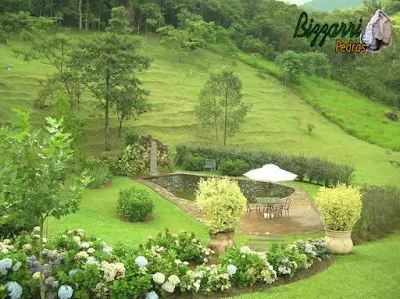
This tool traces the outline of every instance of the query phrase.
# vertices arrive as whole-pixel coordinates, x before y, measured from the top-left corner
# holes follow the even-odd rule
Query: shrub
[[[351,230],[354,225],[360,217],[362,205],[360,192],[357,188],[341,185],[333,189],[325,188],[321,188],[315,199],[319,211],[327,229],[342,231]]]
[[[149,192],[145,190],[132,187],[133,188],[121,190],[119,193],[118,204],[118,211],[127,221],[132,222],[142,222],[147,220],[152,214],[154,206],[151,196]]]
[[[209,249],[203,246],[199,240],[196,237],[194,233],[189,233],[182,231],[178,234],[171,234],[167,228],[164,234],[160,233],[154,239],[150,237],[147,243],[146,242],[145,248],[156,251],[160,248],[164,248],[163,253],[168,254],[168,252],[172,250],[176,251],[177,257],[180,261],[194,262],[195,263],[200,264],[208,262],[210,257],[213,252]]]
[[[352,238],[355,243],[358,243],[362,241],[371,241],[375,239],[383,237],[394,230],[400,228],[400,188],[395,186],[367,186],[362,189],[362,200],[363,206],[360,219],[356,223],[352,231]]]
[[[203,167],[205,163],[205,159],[201,157],[190,154],[189,154],[187,155],[186,155],[183,161],[183,166],[185,170],[195,171],[199,171],[203,170]]]
[[[217,179],[214,178],[206,180],[201,179],[199,183],[199,198],[197,201],[201,211],[205,217],[208,226],[211,233],[226,232],[234,231],[240,222],[240,217],[246,204],[247,200],[240,191],[237,182],[229,180],[228,178],[222,179]]]
[[[218,169],[220,170],[223,175],[236,176],[240,176],[247,172],[250,168],[249,164],[242,160],[222,160],[219,165]]]
[[[276,280],[277,274],[272,265],[268,264],[267,258],[265,254],[258,254],[251,252],[248,247],[244,246],[243,248],[237,249],[230,247],[227,252],[221,255],[220,259],[222,263],[226,268],[231,277],[230,279],[233,285],[240,288],[251,286],[258,282],[263,282],[269,284]]]
[[[140,136],[138,134],[131,132],[127,132],[125,136],[125,145],[128,146],[132,145],[137,144],[137,143],[139,140]]]
[[[344,162],[339,164],[328,160],[315,157],[296,156],[272,152],[250,151],[225,147],[220,148],[216,147],[209,147],[193,145],[177,145],[176,150],[175,162],[177,166],[182,165],[186,156],[191,155],[207,159],[213,159],[217,161],[217,165],[220,165],[221,161],[228,160],[241,160],[247,163],[250,168],[258,168],[269,163],[274,164],[286,170],[297,174],[299,180],[311,182],[316,182],[327,187],[333,187],[342,184],[350,185],[354,177],[354,167],[348,163]]]
[[[107,182],[110,178],[110,174],[107,166],[106,165],[102,165],[91,169],[88,171],[88,175],[92,180],[88,185],[88,187],[95,188],[99,188]]]

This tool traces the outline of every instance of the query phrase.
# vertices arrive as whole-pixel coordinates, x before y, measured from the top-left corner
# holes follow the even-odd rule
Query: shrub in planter
[[[230,246],[236,246],[233,237],[235,228],[240,224],[240,217],[248,200],[244,197],[239,188],[237,182],[227,179],[229,178],[221,179],[212,178],[212,179],[205,180],[201,179],[199,183],[199,197],[197,201],[201,212],[204,216],[209,229],[210,237],[210,241],[207,247],[213,250],[217,255],[225,251]]]
[[[360,217],[362,205],[360,192],[357,188],[341,185],[333,189],[321,188],[315,200],[324,223],[326,231],[326,240],[327,247],[335,251],[335,253],[342,254],[351,252],[353,245],[351,238],[351,229]]]
[[[250,168],[249,164],[242,160],[224,160],[222,161],[221,161],[218,168],[221,172],[223,175],[236,176],[240,176],[250,170]]]
[[[205,163],[205,159],[201,157],[190,154],[189,154],[185,156],[183,160],[183,166],[185,170],[195,171],[199,171],[203,170],[203,167]]]
[[[220,260],[230,276],[230,280],[234,286],[241,288],[251,286],[258,282],[263,282],[269,284],[276,280],[277,274],[272,265],[270,265],[265,254],[257,254],[251,251],[248,247],[245,246],[239,249],[230,248],[223,254],[220,256]]]
[[[147,220],[152,214],[154,207],[153,201],[149,192],[145,190],[132,187],[133,188],[121,190],[119,193],[118,204],[117,208],[120,215],[130,222],[142,222]]]

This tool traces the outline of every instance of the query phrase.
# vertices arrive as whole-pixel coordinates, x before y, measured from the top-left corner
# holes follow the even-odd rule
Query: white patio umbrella
[[[261,168],[251,170],[243,175],[254,180],[267,181],[273,182],[286,181],[290,181],[294,180],[297,176],[297,175],[282,169],[277,166],[273,164],[269,164],[265,165]]]

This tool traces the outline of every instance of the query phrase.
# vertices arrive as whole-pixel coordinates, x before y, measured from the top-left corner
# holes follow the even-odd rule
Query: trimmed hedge
[[[219,165],[218,169],[220,170],[221,174],[231,176],[240,176],[250,170],[250,168],[249,164],[242,160],[222,160]]]
[[[185,170],[194,171],[202,171],[205,163],[205,159],[202,157],[195,155],[193,155],[189,153],[183,158],[183,163],[182,163]]]
[[[400,228],[400,188],[395,186],[366,186],[361,189],[363,194],[362,199],[363,205],[360,219],[356,223],[352,230],[352,238],[355,244],[364,241],[372,241],[383,237],[395,230]]]
[[[285,170],[292,172],[298,175],[298,180],[328,186],[336,186],[340,183],[350,185],[354,177],[355,168],[347,163],[336,163],[323,158],[299,156],[285,154],[274,152],[249,151],[243,150],[238,150],[226,147],[222,148],[200,146],[194,145],[178,145],[176,148],[176,154],[175,159],[176,165],[182,165],[185,156],[189,154],[207,159],[212,159],[216,160],[218,166],[224,160],[242,160],[249,165],[251,169],[258,168],[266,164],[274,164]]]

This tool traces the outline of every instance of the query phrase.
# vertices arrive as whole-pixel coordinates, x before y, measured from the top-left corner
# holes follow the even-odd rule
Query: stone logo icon
[[[392,24],[389,18],[383,11],[377,10],[370,20],[365,29],[362,33],[360,37],[361,43],[366,44],[367,48],[366,50],[373,53],[377,53],[386,47],[390,46],[392,39]]]

